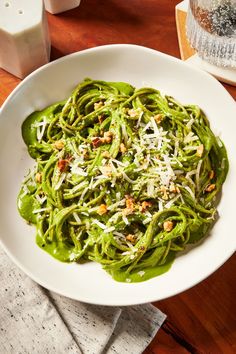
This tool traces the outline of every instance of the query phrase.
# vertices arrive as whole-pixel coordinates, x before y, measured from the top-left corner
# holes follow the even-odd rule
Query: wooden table
[[[120,43],[129,43],[147,46],[177,57],[180,55],[178,46],[175,23],[175,5],[179,2],[176,0],[82,0],[80,7],[57,16],[48,15],[49,26],[52,43],[52,60],[76,51],[105,44]],[[167,319],[162,328],[157,334],[150,346],[146,349],[145,354],[157,353],[159,354],[198,353],[221,354],[236,353],[236,280],[235,276],[236,264],[236,255],[233,255],[217,272],[195,287],[181,294],[154,304],[168,315]],[[0,69],[0,105],[20,81],[20,80]],[[236,100],[236,87],[224,86]]]

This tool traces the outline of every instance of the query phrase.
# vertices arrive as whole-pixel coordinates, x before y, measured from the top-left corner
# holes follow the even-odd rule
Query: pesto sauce
[[[31,157],[35,159],[36,158],[40,156],[38,152],[37,153],[34,147],[38,145],[39,144],[37,138],[37,129],[36,124],[42,121],[50,122],[54,117],[54,113],[60,112],[63,107],[63,102],[58,102],[60,103],[54,104],[41,111],[36,111],[29,115],[25,120],[22,125],[22,136],[25,143],[27,145],[28,151]]]
[[[23,188],[20,191],[20,192],[17,199],[17,204],[18,210],[20,214],[28,223],[32,224],[36,224],[37,222],[37,214],[33,213],[33,211],[40,208],[40,204],[36,201],[33,195],[31,195],[25,194]]]
[[[118,270],[112,272],[108,272],[116,281],[121,282],[142,282],[162,274],[166,272],[170,269],[172,264],[174,260],[174,253],[169,257],[167,257],[165,264],[152,267],[144,268],[144,272],[140,271],[132,272],[128,274],[124,271]],[[36,241],[38,246],[56,259],[62,262],[71,262],[73,258],[73,254],[76,252],[76,248],[63,242],[45,242],[41,236],[39,231],[36,226]],[[33,195],[25,195],[23,189],[20,190],[17,201],[17,206],[20,214],[28,223],[36,225],[37,223],[37,214],[33,213],[33,211],[39,209],[41,206],[35,199]]]
[[[78,253],[77,247],[67,242],[56,240],[52,240],[44,239],[38,222],[39,214],[35,213],[35,210],[43,208],[34,196],[37,185],[26,194],[22,186],[17,199],[17,206],[20,214],[27,222],[36,226],[36,242],[38,246],[58,260],[64,262],[72,262]],[[56,114],[60,113],[66,101],[52,105],[41,111],[37,111],[28,116],[22,124],[22,136],[24,141],[27,146],[30,156],[36,159],[42,155],[37,151],[40,144],[41,152],[48,154],[53,152],[47,144],[43,145],[46,150],[42,150],[42,144],[38,141],[37,134],[37,123],[44,121],[49,123],[54,119]],[[124,267],[118,270],[109,270],[105,269],[116,281],[123,282],[141,282],[165,273],[170,269],[175,257],[175,252],[171,251],[165,260],[164,264],[152,266],[149,265],[141,270],[132,271],[129,273],[126,271],[127,267]],[[188,243],[193,243],[198,241],[204,236],[212,225],[198,223],[190,225],[190,238]],[[109,85],[119,92],[120,95],[131,96],[134,92],[134,87],[126,83],[118,82],[110,82]],[[132,157],[124,155],[123,162],[130,161],[130,169],[132,172]],[[96,130],[89,127],[91,135],[96,135]],[[79,263],[83,263],[88,260],[84,258],[80,258]],[[225,152],[222,147],[221,155],[224,156]],[[226,166],[228,169],[228,161],[226,161]],[[217,171],[217,165],[213,168]],[[206,146],[211,143],[207,141]],[[189,204],[192,202],[189,199]],[[125,182],[123,186],[125,189]]]
[[[55,258],[60,261],[63,262],[71,262],[75,247],[71,246],[67,246],[66,244],[61,242],[61,243],[53,241],[54,242],[49,242],[45,243],[45,242],[41,237],[39,232],[37,232],[36,238],[36,242],[38,246]]]
[[[134,91],[134,87],[129,84],[121,82],[109,82],[110,86],[112,86],[119,90],[120,92],[121,93],[128,96],[132,95]]]
[[[31,157],[36,158],[39,156],[35,151],[34,146],[38,145],[37,134],[37,129],[35,123],[43,121],[49,122],[53,119],[56,112],[60,112],[65,102],[59,102],[61,103],[54,104],[41,111],[35,111],[26,118],[22,125],[22,136],[24,141],[28,148],[29,153]],[[109,273],[115,280],[121,282],[141,282],[162,274],[169,270],[174,260],[174,254],[172,257],[168,257],[164,265],[160,265],[153,267],[147,267],[143,272],[138,271],[127,274],[125,271],[117,270]],[[40,230],[36,228],[36,242],[39,247],[58,260],[64,262],[71,262],[73,259],[73,254],[76,250],[76,246],[69,245],[63,242],[54,241],[50,242],[46,242],[41,236]],[[32,211],[42,208],[41,206],[35,198],[33,194],[25,194],[23,188],[21,188],[17,201],[17,206],[20,214],[27,222],[36,226],[38,215]],[[132,95],[134,91],[134,87],[128,84],[121,82],[111,82],[109,84],[118,90],[121,94],[128,95]],[[80,260],[81,264],[85,260]]]
[[[150,279],[160,275],[168,271],[171,267],[174,261],[175,256],[173,252],[170,256],[166,258],[165,264],[152,267],[147,267],[142,269],[144,270],[140,271],[136,271],[129,273],[119,270],[115,270],[111,272],[108,272],[113,278],[114,279],[119,282],[128,282],[126,283],[132,282],[130,283],[138,282],[142,282]]]

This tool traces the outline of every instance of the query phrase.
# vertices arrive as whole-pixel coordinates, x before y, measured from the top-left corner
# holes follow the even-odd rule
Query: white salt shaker
[[[71,9],[75,8],[79,6],[81,0],[44,0],[46,10],[51,13],[53,14],[57,14]]]
[[[0,0],[0,67],[22,79],[37,68],[47,63],[50,58],[50,41],[43,0],[35,0],[31,1],[27,0]]]

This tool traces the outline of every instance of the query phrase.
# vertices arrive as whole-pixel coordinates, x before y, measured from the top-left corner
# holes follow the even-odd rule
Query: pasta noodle
[[[35,159],[36,165],[25,178],[18,197],[18,209],[23,218],[36,226],[37,232],[36,241],[39,246],[61,261],[76,262],[94,261],[100,263],[107,272],[117,281],[132,282],[143,281],[162,273],[169,269],[177,253],[185,249],[188,244],[197,242],[207,234],[215,222],[217,215],[216,209],[217,199],[228,170],[228,162],[226,150],[221,140],[213,134],[206,117],[197,105],[182,105],[170,96],[162,96],[158,90],[151,88],[136,89],[127,83],[108,82],[85,79],[74,91],[66,101],[55,104],[39,112],[34,112],[22,124],[22,134],[30,155]]]

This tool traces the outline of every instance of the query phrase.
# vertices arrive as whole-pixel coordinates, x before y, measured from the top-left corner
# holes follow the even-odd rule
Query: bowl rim
[[[175,62],[184,66],[190,66],[192,70],[197,72],[218,84],[220,86],[222,85],[213,77],[207,73],[184,62],[177,58],[150,48],[138,45],[130,44],[110,44],[82,50],[72,53],[57,59],[37,69],[29,75],[18,84],[7,98],[0,109],[0,120],[2,117],[2,112],[11,100],[18,92],[22,86],[38,73],[58,63],[64,62],[70,57],[75,57],[94,52],[101,51],[105,49],[117,48],[118,49],[125,48],[127,49],[134,48],[158,55],[164,58],[168,58]],[[21,263],[7,247],[0,237],[0,244],[12,261],[28,276],[36,282],[49,290],[57,293],[69,298],[83,302],[97,305],[116,306],[126,306],[142,304],[144,303],[157,301],[157,297],[154,292],[147,300],[143,301],[138,300],[134,301],[116,301],[114,300],[109,303],[100,301],[92,301],[81,298],[81,300],[68,294],[67,291],[59,291],[49,284],[36,277],[28,268],[21,264]],[[204,274],[196,280],[182,288],[182,290],[172,290],[171,295],[158,297],[158,301],[164,299],[174,296],[193,287],[205,279],[212,274],[218,269],[234,254],[236,247],[234,249],[228,250],[228,253],[217,264],[217,268],[212,269],[210,272]],[[235,102],[231,95],[223,88],[232,102]]]

